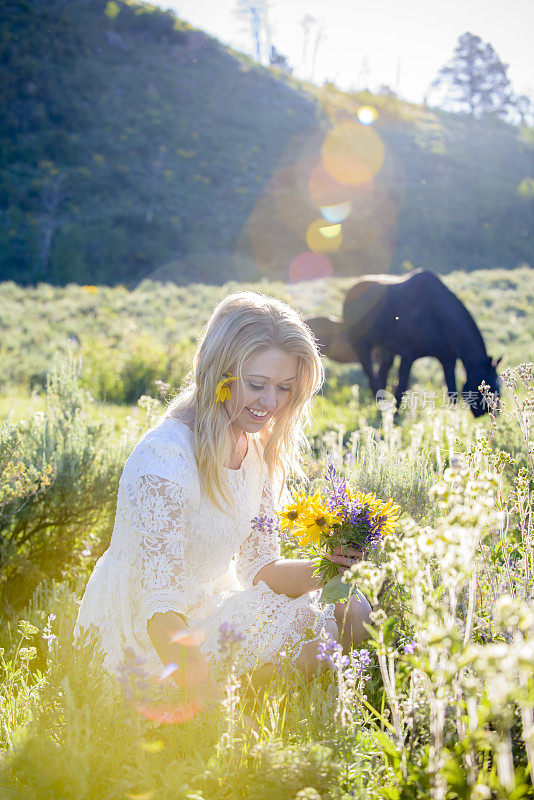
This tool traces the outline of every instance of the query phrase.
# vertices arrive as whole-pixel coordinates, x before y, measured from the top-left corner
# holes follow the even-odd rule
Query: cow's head
[[[495,410],[498,410],[498,406],[500,395],[500,380],[497,374],[496,368],[500,362],[501,358],[497,360],[488,357],[484,361],[470,369],[467,375],[467,379],[462,390],[462,397],[469,406],[474,416],[477,417],[481,416],[488,412],[489,408],[487,399],[478,388],[483,382],[488,386],[493,399],[497,405]]]

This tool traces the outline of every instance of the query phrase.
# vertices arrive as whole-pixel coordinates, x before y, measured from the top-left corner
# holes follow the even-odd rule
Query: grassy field
[[[246,288],[261,291],[287,301],[307,315],[340,313],[343,295],[352,282],[348,277],[290,285],[268,281],[252,284],[228,283],[221,287],[198,284],[185,288],[171,283],[161,284],[145,281],[132,291],[120,288],[69,285],[64,288],[43,284],[33,288],[24,288],[10,282],[0,284],[0,325],[3,331],[0,346],[0,413],[5,414],[9,405],[8,396],[16,389],[18,405],[34,389],[41,390],[55,358],[71,353],[83,361],[84,384],[97,400],[135,403],[142,393],[154,394],[153,380],[163,378],[177,387],[188,367],[196,339],[213,306],[231,291]],[[443,279],[472,313],[483,335],[490,355],[503,358],[502,368],[530,359],[534,337],[534,316],[528,312],[534,302],[534,271],[526,266],[513,270],[492,270],[450,274]],[[360,367],[344,367],[329,364],[329,375],[365,387]],[[422,359],[414,368],[414,379],[426,381],[431,377],[441,389],[442,381],[436,363]]]
[[[183,689],[151,685],[149,700],[142,698],[139,670],[126,671],[129,685],[122,688],[108,679],[90,642],[73,651],[72,630],[83,589],[96,560],[110,540],[118,480],[127,452],[164,405],[147,397],[139,403],[91,401],[86,390],[112,380],[152,379],[146,362],[131,359],[131,342],[147,335],[153,349],[181,342],[176,364],[183,364],[208,310],[230,287],[193,286],[187,296],[180,287],[143,284],[136,290],[38,287],[27,291],[5,283],[0,287],[6,379],[0,400],[0,594],[0,796],[20,800],[377,800],[515,800],[534,796],[530,772],[534,759],[534,601],[533,455],[534,381],[531,364],[504,374],[504,404],[500,417],[474,420],[465,406],[412,409],[397,423],[374,408],[358,367],[331,366],[323,397],[317,398],[306,470],[316,490],[330,461],[353,487],[399,503],[403,512],[398,532],[389,536],[350,576],[374,607],[369,640],[344,663],[334,650],[329,671],[305,683],[286,657],[267,689],[254,695],[229,664],[221,706],[193,710]],[[492,355],[505,352],[509,366],[529,360],[533,321],[529,312],[534,288],[531,270],[448,275],[447,281],[476,317]],[[346,280],[297,287],[269,284],[254,287],[289,300],[307,313],[338,312]],[[422,363],[415,373],[416,386],[441,390],[441,377],[432,364]],[[67,352],[70,334],[74,360],[57,362],[45,391],[39,386],[53,355]],[[165,368],[144,341],[151,369]],[[27,367],[30,337],[39,373]],[[293,539],[285,541],[286,556],[302,553]],[[83,362],[80,376],[75,357],[81,353]]]

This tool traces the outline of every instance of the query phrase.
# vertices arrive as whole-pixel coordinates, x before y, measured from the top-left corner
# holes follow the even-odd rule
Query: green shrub
[[[5,421],[0,428],[0,463],[3,467],[0,483],[0,596],[4,603],[21,604],[44,576],[59,576],[79,561],[88,539],[96,549],[108,540],[111,532],[119,476],[125,454],[120,447],[112,446],[110,425],[104,420],[94,421],[89,413],[90,399],[79,383],[79,367],[71,360],[62,364],[51,372],[47,387],[45,411],[36,413],[30,419],[14,424]]]

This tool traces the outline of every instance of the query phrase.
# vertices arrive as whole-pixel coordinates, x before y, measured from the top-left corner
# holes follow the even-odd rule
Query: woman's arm
[[[200,650],[181,615],[171,611],[163,613],[155,613],[148,622],[148,633],[152,643],[164,665],[176,664],[177,668],[172,674],[173,681],[181,688],[185,689],[191,701],[203,705],[207,702],[212,702],[218,699],[218,692],[216,683],[209,671],[208,665],[204,659]]]
[[[253,585],[257,584],[260,580],[265,582],[271,590],[278,594],[284,594],[291,597],[297,597],[308,592],[321,588],[322,584],[320,578],[312,577],[312,573],[316,568],[316,564],[310,560],[298,560],[280,559],[261,568],[253,580]]]
[[[311,560],[301,560],[279,559],[262,567],[256,575],[253,581],[254,586],[262,579],[275,593],[295,597],[322,588],[323,584],[320,577],[312,575],[317,566],[316,562]],[[339,565],[339,571],[343,572],[361,558],[361,552],[347,546],[341,555],[341,548],[337,548],[335,554],[325,554],[326,558]]]

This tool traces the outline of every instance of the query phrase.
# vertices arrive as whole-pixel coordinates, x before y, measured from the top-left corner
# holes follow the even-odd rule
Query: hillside
[[[319,205],[349,204],[340,235],[325,245],[336,276],[399,268],[406,261],[441,272],[532,264],[532,139],[530,133],[494,120],[475,121],[415,107],[392,98],[340,94],[332,86],[318,90],[261,67],[159,9],[140,3],[100,0],[23,0],[3,3],[0,30],[0,101],[4,110],[0,123],[0,278],[33,285],[38,282],[134,285],[144,278],[221,283],[227,280],[287,279],[291,259],[309,248],[305,232],[319,216]],[[345,124],[365,102],[378,109],[378,117],[366,136],[382,155],[367,182],[344,183],[345,196],[336,197],[319,164],[324,137],[331,125]]]

